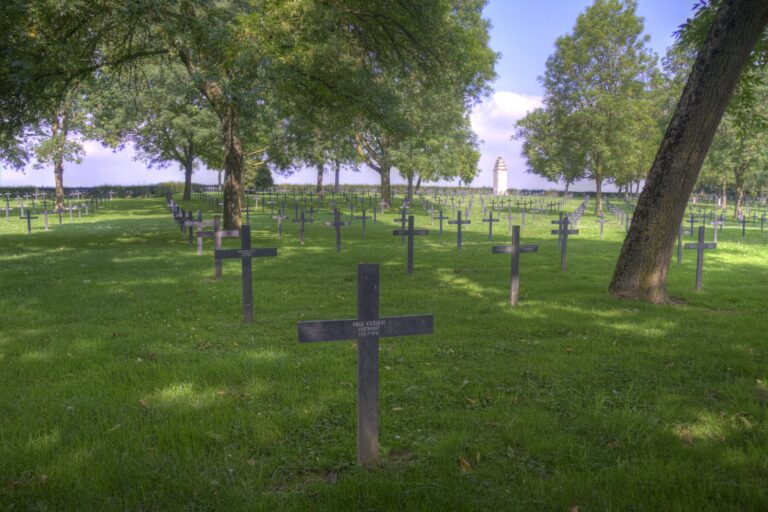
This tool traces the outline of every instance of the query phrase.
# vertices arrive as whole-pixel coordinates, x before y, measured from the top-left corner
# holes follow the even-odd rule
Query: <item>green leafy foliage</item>
[[[582,178],[595,180],[597,192],[596,210],[602,211],[601,187],[604,181],[614,180],[618,183],[634,182],[645,176],[654,156],[653,149],[662,136],[659,125],[660,103],[656,91],[659,79],[655,66],[657,56],[645,46],[649,37],[642,35],[642,19],[636,15],[635,1],[597,0],[578,17],[572,33],[558,38],[555,53],[549,57],[541,82],[545,90],[544,107],[518,122],[516,136],[523,140],[523,153],[529,171],[551,179],[559,179],[569,183]]]

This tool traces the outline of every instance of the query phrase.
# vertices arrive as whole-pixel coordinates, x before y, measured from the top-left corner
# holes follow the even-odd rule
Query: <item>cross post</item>
[[[560,229],[551,231],[551,234],[557,234],[562,237],[561,248],[561,270],[566,272],[567,264],[566,256],[567,254],[567,245],[568,235],[575,235],[579,234],[579,229],[569,230],[568,228],[570,221],[568,216],[564,215],[562,218],[562,223]]]
[[[493,215],[493,210],[488,210],[489,214],[487,218],[483,218],[481,222],[487,222],[489,226],[489,241],[492,241],[492,227],[494,222],[498,222],[500,218],[494,218]]]
[[[346,320],[314,321],[298,322],[298,343],[305,343],[357,339],[357,457],[358,463],[367,468],[373,468],[379,465],[379,343],[380,337],[411,336],[433,333],[433,315],[388,317],[380,318],[379,313],[379,264],[360,264],[357,268],[358,285],[357,318]]]
[[[27,207],[26,214],[26,215],[19,218],[22,220],[26,219],[27,223],[27,233],[30,234],[32,230],[31,225],[31,220],[33,219],[37,219],[38,217],[36,216],[32,217],[31,214],[31,209]]]
[[[197,225],[197,255],[202,256],[203,254],[203,238],[214,238],[216,232],[220,231],[220,215],[215,215],[212,221],[200,221]],[[213,226],[213,231],[205,231],[203,227],[209,226]]]
[[[441,239],[442,239],[443,231],[443,221],[444,219],[448,219],[449,217],[443,215],[443,210],[441,209],[440,208],[438,216],[433,217],[439,220],[439,234]]]
[[[241,248],[230,250],[215,250],[215,258],[219,261],[223,259],[241,259],[242,267],[242,289],[243,295],[244,317],[244,322],[252,322],[253,316],[252,266],[251,261],[253,257],[272,257],[277,256],[277,248],[263,248],[251,249],[250,226],[246,224],[241,226],[240,232],[241,236]]]
[[[341,215],[339,210],[336,207],[334,210],[334,222],[326,222],[326,225],[331,226],[335,228],[336,238],[336,248],[337,252],[341,252],[341,226],[350,226],[350,223],[341,221]]]
[[[428,235],[430,230],[414,230],[414,216],[408,216],[408,230],[393,230],[393,235],[399,235],[403,236],[407,235],[408,240],[407,251],[407,274],[413,274],[414,250],[414,235]]]
[[[401,209],[401,214],[400,218],[396,218],[395,217],[394,222],[400,222],[401,224],[401,229],[404,233],[405,232],[406,228],[407,218],[407,208],[408,207],[404,206]],[[405,242],[405,233],[401,237],[401,242]]]
[[[512,227],[512,246],[495,246],[491,249],[493,254],[511,254],[511,271],[510,294],[510,302],[513,307],[518,305],[519,293],[519,257],[521,253],[534,252],[538,252],[538,245],[520,245],[520,226],[516,225]]]
[[[304,246],[305,223],[312,223],[315,221],[312,219],[306,219],[304,210],[302,210],[299,218],[292,221],[300,224],[300,244]]]
[[[700,226],[698,234],[698,243],[685,243],[685,249],[693,249],[697,250],[696,282],[696,290],[702,290],[703,272],[703,264],[704,250],[709,249],[714,249],[718,246],[715,242],[706,243],[704,242],[705,230],[704,226]]]
[[[366,215],[366,210],[364,207],[362,210],[362,215],[354,217],[355,219],[363,221],[362,222],[362,237],[365,238],[366,230],[366,220],[372,218]]]
[[[461,209],[457,213],[457,220],[449,220],[447,224],[453,224],[457,225],[457,246],[460,251],[462,247],[462,225],[471,223],[471,221],[469,220],[462,221],[461,216]]]
[[[286,215],[285,216],[281,210],[277,215],[273,216],[272,219],[277,221],[278,234],[279,238],[282,238],[282,222],[288,218]]]
[[[604,226],[605,222],[606,222],[603,214],[601,212],[599,220],[595,221],[600,223],[600,239],[602,240],[604,237]]]

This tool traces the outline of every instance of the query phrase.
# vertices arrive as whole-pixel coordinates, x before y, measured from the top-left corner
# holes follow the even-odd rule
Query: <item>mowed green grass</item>
[[[768,321],[765,308],[768,285],[768,234],[749,226],[746,242],[734,224],[719,236],[719,248],[705,255],[704,290],[695,292],[695,251],[685,251],[683,264],[671,267],[668,289],[685,303],[668,307],[611,299],[606,292],[623,235],[612,217],[601,242],[593,215],[583,217],[580,234],[570,239],[567,273],[561,272],[556,237],[549,234],[551,217],[527,218],[521,241],[539,244],[539,253],[522,254],[520,307],[509,308],[509,255],[491,255],[491,246],[507,242],[506,222],[494,225],[494,241],[489,243],[477,202],[461,253],[455,249],[455,226],[446,226],[442,240],[419,207],[415,225],[435,231],[416,240],[415,274],[405,274],[405,244],[392,234],[394,214],[381,215],[362,240],[360,221],[343,230],[342,253],[335,253],[333,230],[318,223],[307,225],[306,246],[298,243],[298,225],[286,222],[282,240],[267,212],[252,217],[254,247],[278,247],[278,258],[254,259],[254,323],[242,323],[240,262],[225,262],[223,281],[215,282],[210,241],[201,258],[182,236],[161,200],[115,200],[89,217],[43,231],[40,218],[32,235],[24,233],[17,218],[0,222],[0,510],[571,510],[768,510]],[[355,464],[355,344],[351,341],[298,345],[297,321],[355,317],[357,263],[381,264],[381,315],[434,314],[434,335],[381,340],[381,469],[366,472]]]

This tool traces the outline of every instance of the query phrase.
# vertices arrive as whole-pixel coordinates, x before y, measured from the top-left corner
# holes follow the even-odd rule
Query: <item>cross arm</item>
[[[219,250],[215,250],[215,257],[218,259],[239,258],[252,257],[272,257],[277,256],[277,248],[257,248],[255,249],[239,249]]]
[[[428,334],[433,333],[433,315],[421,315],[417,316],[387,317],[374,320],[359,320],[355,319],[322,321],[307,321],[298,323],[299,343],[333,341],[374,337],[389,337]]]

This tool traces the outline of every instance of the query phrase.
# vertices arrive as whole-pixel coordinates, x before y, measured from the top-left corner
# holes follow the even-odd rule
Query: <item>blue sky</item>
[[[497,157],[503,157],[509,169],[509,187],[514,188],[554,188],[558,186],[524,172],[524,163],[520,156],[520,143],[509,140],[515,121],[540,104],[542,90],[537,78],[544,73],[546,59],[554,52],[554,40],[572,30],[577,16],[591,4],[591,0],[491,0],[483,12],[493,25],[491,32],[491,47],[502,54],[496,69],[498,78],[493,85],[494,93],[474,109],[472,116],[473,127],[484,142],[481,148],[480,173],[471,185],[490,187],[492,183],[491,170]],[[115,153],[96,142],[86,141],[87,155],[81,165],[70,164],[66,166],[64,176],[65,186],[84,186],[104,184],[146,184],[183,179],[182,173],[174,166],[164,170],[147,170],[143,164],[133,161],[131,151]],[[638,14],[644,18],[646,32],[651,38],[649,45],[661,57],[673,40],[673,33],[691,14],[694,0],[638,0]],[[26,185],[53,186],[52,169],[35,170],[30,167],[24,174],[5,170],[0,173],[0,186]],[[342,172],[341,183],[378,183],[378,175],[368,168],[358,173]],[[277,183],[315,183],[315,170],[306,170],[286,178],[276,177]],[[216,183],[216,173],[199,170],[193,180],[202,183]],[[591,183],[582,183],[575,189],[590,190]],[[403,182],[393,172],[393,183]],[[333,181],[329,172],[325,180]]]

